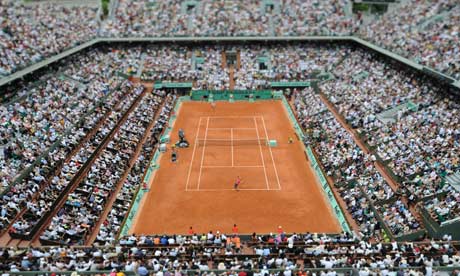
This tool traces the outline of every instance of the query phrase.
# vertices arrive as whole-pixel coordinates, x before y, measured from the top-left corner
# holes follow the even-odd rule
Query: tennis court
[[[214,110],[208,102],[183,102],[178,112],[171,136],[171,143],[178,141],[178,130],[183,129],[190,144],[189,148],[178,150],[178,162],[171,163],[170,152],[166,152],[160,159],[160,168],[153,177],[150,190],[142,200],[130,233],[141,234],[186,233],[191,225],[198,233],[218,230],[225,233],[230,232],[233,224],[237,224],[241,233],[249,234],[254,232],[263,233],[274,232],[280,224],[286,232],[304,232],[339,233],[341,228],[319,186],[305,156],[302,143],[297,138],[286,111],[281,101],[258,101],[254,103],[244,102],[218,102]],[[238,191],[233,190],[233,185],[238,175],[242,180]],[[277,147],[271,147],[267,145],[267,140],[277,140]],[[294,143],[288,143],[289,137],[294,137]]]

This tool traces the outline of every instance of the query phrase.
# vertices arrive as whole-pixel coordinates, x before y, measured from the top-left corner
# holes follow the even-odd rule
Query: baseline
[[[262,150],[262,145],[261,147],[260,139],[256,117],[253,117],[254,122],[256,130],[257,138],[258,140],[259,150],[261,157],[263,167],[265,178],[267,190],[270,190],[269,181],[268,183],[268,178],[266,170],[264,158]]]
[[[236,191],[233,189],[210,189],[206,188],[204,189],[202,188],[198,190],[197,189],[191,190],[186,191],[189,192],[214,192],[231,191]],[[242,191],[278,191],[278,189],[267,189],[249,188],[240,188],[237,190]]]
[[[187,192],[189,183],[191,173],[196,150],[197,144],[198,139],[201,126],[201,116],[198,123],[197,129],[194,146],[193,148],[192,155],[189,168],[186,184],[186,185],[185,189]]]
[[[238,130],[254,130],[254,128],[207,128],[210,130],[227,130],[231,129]],[[212,118],[211,116],[210,118]]]
[[[203,148],[202,152],[200,168],[199,172],[197,188],[199,191],[200,186],[202,170],[203,167],[204,157],[206,145],[209,123],[209,117],[207,117],[207,121],[205,134]]]
[[[273,165],[279,189],[281,190],[281,186],[280,182],[279,177],[276,166],[273,156],[272,150],[270,146],[268,146]],[[265,134],[267,141],[269,140],[268,133],[266,127],[265,121],[263,116],[258,116],[262,118],[263,128],[265,132]]]
[[[265,167],[261,165],[242,165],[226,166],[221,166],[217,165],[213,166],[209,165],[211,166],[203,166],[203,168],[261,168]]]

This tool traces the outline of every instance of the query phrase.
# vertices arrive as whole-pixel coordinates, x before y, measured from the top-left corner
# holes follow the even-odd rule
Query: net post
[[[271,140],[268,140],[268,146],[271,147],[277,147],[277,140],[273,140],[275,139]]]

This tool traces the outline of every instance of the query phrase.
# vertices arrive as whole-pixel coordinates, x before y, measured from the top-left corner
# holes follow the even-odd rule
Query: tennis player
[[[214,101],[212,102],[211,103],[211,107],[213,111],[214,111],[216,107],[216,103]]]
[[[238,191],[238,188],[241,183],[241,179],[238,175],[237,178],[234,183],[234,190]]]

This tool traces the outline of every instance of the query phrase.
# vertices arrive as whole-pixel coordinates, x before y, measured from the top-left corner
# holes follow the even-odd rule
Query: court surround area
[[[319,186],[303,150],[303,144],[297,138],[282,102],[278,100],[253,102],[217,102],[215,109],[207,102],[183,102],[177,114],[177,118],[172,131],[170,145],[178,140],[177,131],[183,129],[190,144],[189,148],[178,150],[178,163],[171,162],[170,150],[163,154],[160,160],[160,168],[151,179],[150,190],[143,198],[130,233],[141,234],[186,233],[191,225],[198,234],[213,231],[229,232],[234,224],[238,225],[240,233],[245,234],[274,232],[280,224],[286,232],[306,232],[339,233],[341,228]],[[233,185],[238,175],[242,180],[239,191],[234,191]],[[266,141],[277,140],[277,147],[270,147]],[[293,137],[293,143],[289,143],[289,137]]]

